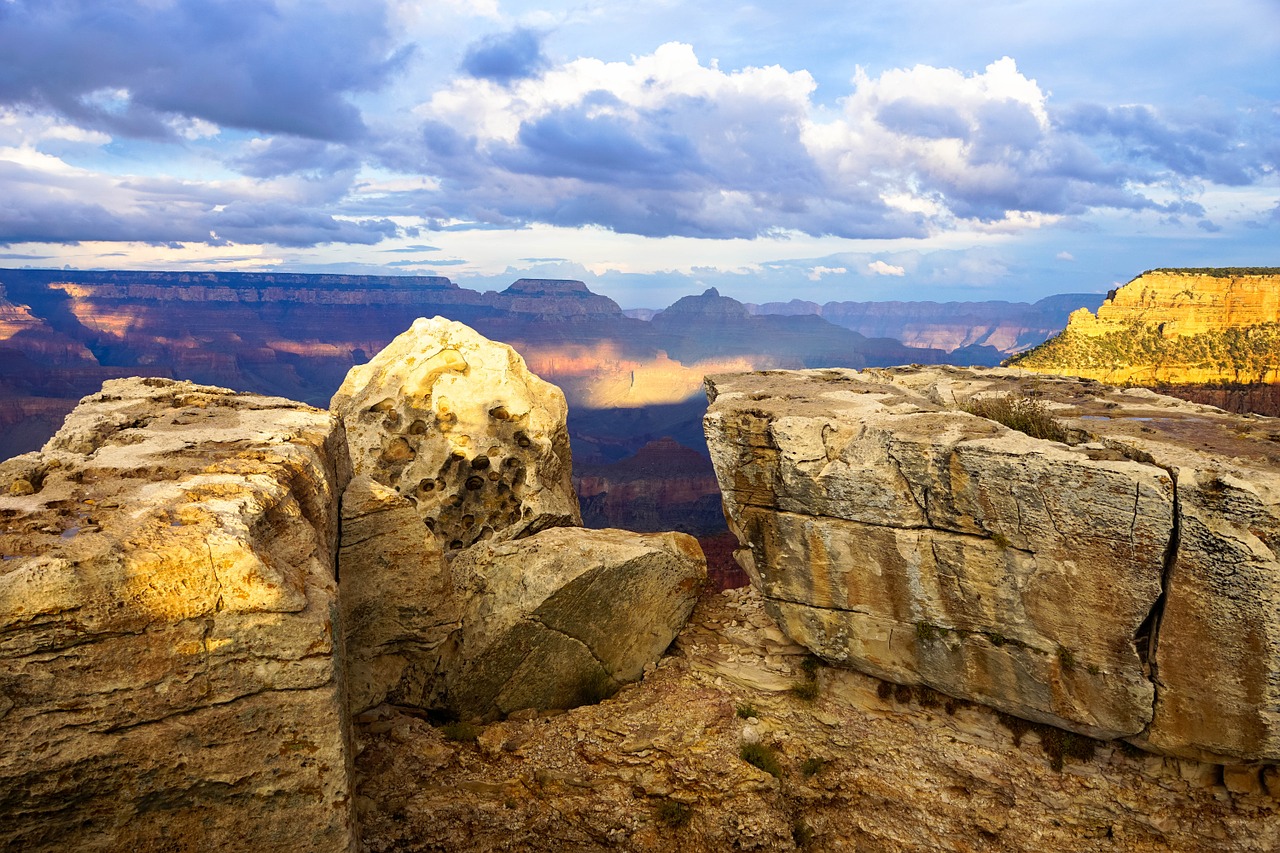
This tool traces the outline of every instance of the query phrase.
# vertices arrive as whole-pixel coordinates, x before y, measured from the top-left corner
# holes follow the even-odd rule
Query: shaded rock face
[[[462,621],[460,660],[451,680],[451,705],[460,715],[494,718],[522,710],[573,707],[612,695],[622,684],[636,680],[666,649],[689,616],[706,577],[706,564],[695,539],[679,533],[641,535],[625,531],[555,528],[515,542],[475,545],[455,558],[451,567],[465,605]]]
[[[413,501],[424,524],[452,550],[497,535],[501,538],[527,535],[548,527],[581,523],[580,514],[571,482],[571,459],[565,421],[568,409],[560,390],[529,372],[522,358],[510,347],[487,340],[463,324],[439,318],[418,320],[367,364],[352,368],[330,405],[346,424],[354,472],[368,475]]]
[[[353,714],[383,702],[427,708],[444,706],[444,665],[452,650],[451,635],[459,628],[459,610],[450,581],[442,544],[425,528],[412,502],[364,474],[353,479],[342,497],[342,541],[340,551],[342,625],[346,648],[349,703]]]
[[[823,657],[905,685],[921,684],[1029,719],[1097,737],[1129,737],[1151,750],[1231,761],[1280,761],[1280,682],[1280,562],[1280,430],[1141,390],[1123,391],[1087,382],[1004,371],[902,370],[772,372],[708,378],[711,405],[705,425],[731,526],[745,545],[738,555],[785,632]],[[1036,439],[960,410],[970,399],[1008,393],[1038,395],[1066,431],[1070,444]]]
[[[337,613],[334,555],[338,531],[337,496],[350,473],[341,423],[325,412],[290,402],[166,379],[112,381],[80,405],[44,449],[0,464],[0,554],[0,755],[0,848],[26,850],[207,849],[212,838],[241,849],[354,850],[340,641],[333,636]]]

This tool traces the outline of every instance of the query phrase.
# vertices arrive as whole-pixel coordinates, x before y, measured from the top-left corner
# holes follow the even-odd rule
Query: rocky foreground
[[[8,850],[721,850],[725,849],[1266,851],[1280,848],[1280,565],[1280,429],[1272,422],[1077,380],[949,369],[775,372],[712,378],[707,434],[751,589],[703,593],[707,567],[692,536],[581,530],[570,481],[562,393],[528,373],[520,356],[454,322],[420,321],[344,384],[330,410],[166,379],[115,380],[84,401],[42,451],[0,462],[0,848]],[[963,409],[1011,394],[1032,399],[1060,432],[1036,439]]]

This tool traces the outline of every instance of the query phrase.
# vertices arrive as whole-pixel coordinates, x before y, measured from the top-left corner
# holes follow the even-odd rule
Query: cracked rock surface
[[[555,528],[519,541],[474,546],[456,557],[451,567],[465,610],[461,620],[460,651],[452,673],[450,696],[453,709],[465,717],[497,717],[528,709],[569,708],[612,695],[623,684],[634,681],[664,652],[688,618],[706,578],[706,564],[696,540],[684,533],[636,534],[628,531]]]
[[[43,450],[0,463],[0,808],[0,848],[18,850],[204,850],[216,838],[228,849],[346,851],[356,843],[350,803],[346,713],[335,637],[337,497],[350,472],[341,425],[329,413],[291,402],[162,378],[107,381],[100,393],[85,399]]]
[[[1280,761],[1280,424],[1265,418],[1245,418],[1144,391],[1008,370],[943,368],[777,371],[709,377],[706,433],[732,527],[743,546],[737,555],[786,634],[825,658],[904,685],[923,685],[1024,718],[1100,738],[1125,737],[1158,752],[1229,762]],[[1008,395],[1037,399],[1065,431],[1066,442],[1037,439],[962,410],[975,398]]]

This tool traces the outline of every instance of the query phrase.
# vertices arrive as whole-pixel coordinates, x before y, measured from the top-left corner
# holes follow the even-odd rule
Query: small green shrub
[[[808,679],[812,680],[816,678],[817,672],[821,666],[821,662],[819,658],[813,655],[808,655],[801,661],[800,668]]]
[[[997,647],[1001,647],[1011,642],[1006,636],[998,632],[991,632],[987,634],[988,638],[993,645]]]
[[[480,732],[480,728],[468,722],[449,722],[440,727],[440,732],[446,740],[458,742],[475,742]]]
[[[757,743],[743,743],[740,748],[740,758],[755,767],[777,778],[781,778],[783,771],[773,750],[763,744]]]
[[[877,695],[880,700],[885,701],[889,700],[894,694],[894,684],[887,681],[880,681],[877,685]]]
[[[790,686],[789,691],[798,698],[805,701],[815,701],[819,694],[819,686],[816,680],[806,680],[806,681],[794,684]]]
[[[1077,663],[1075,655],[1073,651],[1060,645],[1057,649],[1057,656],[1062,669],[1069,672],[1074,670]]]
[[[997,532],[991,535],[991,539],[992,543],[1002,550],[1009,548],[1011,543],[1003,534]]]
[[[814,830],[810,827],[801,819],[797,819],[793,822],[792,829],[792,833],[793,841],[797,847],[802,849],[808,847],[813,841],[815,837]]]
[[[656,819],[665,825],[673,828],[682,826],[688,822],[692,814],[692,808],[687,804],[672,799],[662,799],[656,807],[655,812]]]
[[[736,706],[736,716],[745,720],[753,717],[758,718],[761,716],[759,710],[749,703],[743,703]]]
[[[822,771],[826,766],[827,762],[825,759],[818,757],[810,757],[803,761],[800,768],[802,774],[806,777],[811,777],[816,775]]]
[[[1027,397],[1005,394],[971,400],[964,408],[966,412],[998,422],[1009,428],[1039,439],[1062,442],[1067,442],[1067,432],[1050,414],[1044,402]]]

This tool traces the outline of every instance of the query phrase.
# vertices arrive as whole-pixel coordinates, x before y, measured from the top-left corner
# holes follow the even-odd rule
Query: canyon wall
[[[1225,270],[1156,270],[1147,272],[1112,293],[1095,314],[1083,309],[1072,314],[1063,332],[1036,349],[1010,359],[1009,364],[1026,370],[1081,376],[1111,383],[1153,386],[1255,385],[1280,383],[1280,270],[1275,269]]]
[[[706,428],[731,527],[744,545],[739,557],[786,634],[825,658],[900,684],[923,686],[1095,738],[1125,738],[1157,752],[1229,763],[1280,762],[1280,616],[1280,433],[1268,419],[1244,419],[1138,389],[1120,390],[1086,381],[1009,371],[899,368],[890,370],[777,372],[711,377]],[[968,411],[985,398],[1044,422],[1056,435],[1036,438]]]

